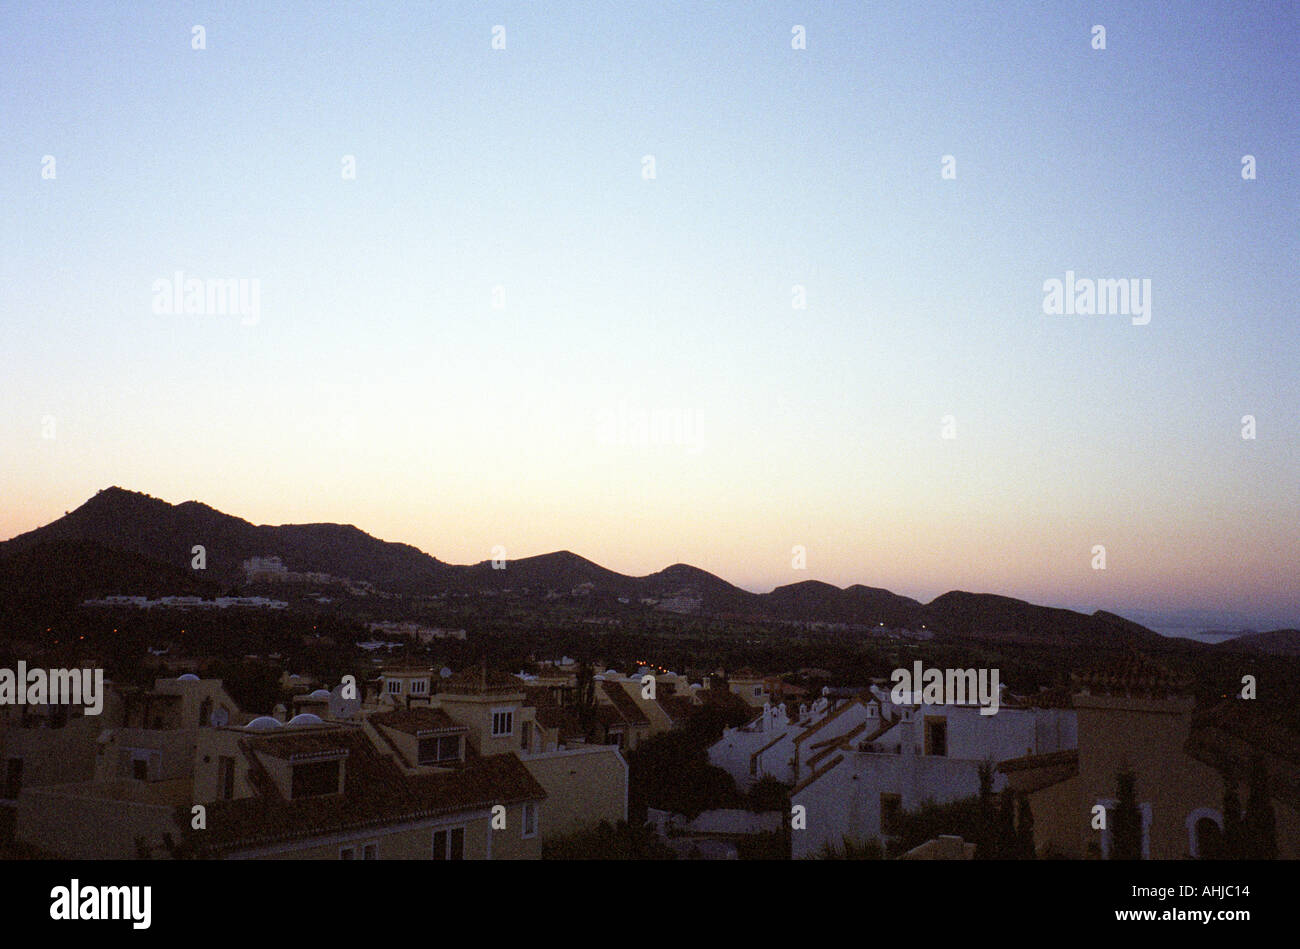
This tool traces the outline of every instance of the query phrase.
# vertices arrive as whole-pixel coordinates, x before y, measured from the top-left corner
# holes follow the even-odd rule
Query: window
[[[24,762],[22,758],[10,758],[7,763],[4,798],[15,799],[19,796],[22,786],[23,768]]]
[[[148,757],[133,757],[132,762],[132,779],[139,781],[148,781]]]
[[[492,737],[501,737],[513,735],[513,710],[493,710],[492,715]]]
[[[355,847],[350,846],[340,848],[339,855],[339,859],[344,860],[352,860],[356,859],[355,852]]]
[[[341,769],[341,763],[338,759],[333,761],[313,762],[295,765],[293,769],[291,783],[291,799],[338,793],[339,788],[339,780]]]
[[[402,690],[401,687],[402,684],[400,680],[394,680],[387,680],[387,692],[390,694],[400,694]]]
[[[432,859],[437,860],[464,860],[464,827],[453,828],[434,831],[433,836]]]
[[[233,798],[234,782],[234,758],[229,756],[218,756],[218,795],[220,800],[229,800]]]
[[[939,716],[926,716],[924,724],[925,730],[925,755],[946,756],[947,751],[946,742],[947,733],[946,726],[946,718]]]
[[[753,696],[758,697],[762,696],[763,692],[763,687],[760,685],[755,685],[753,688]]]
[[[882,793],[880,797],[880,821],[882,834],[892,835],[898,833],[899,823],[902,813],[902,804],[900,795],[892,793]]]
[[[530,749],[532,732],[532,722],[523,722],[521,725],[521,748],[526,751]]]
[[[428,683],[424,680],[412,680],[410,690],[412,694],[426,694]]]
[[[418,764],[423,765],[429,765],[441,762],[460,760],[460,736],[439,736],[420,740],[418,744]]]
[[[372,842],[364,845],[362,849],[362,860],[378,860],[378,846],[377,842]]]
[[[538,818],[538,805],[532,802],[528,802],[523,805],[523,819],[522,838],[530,838],[536,836],[537,832]]]

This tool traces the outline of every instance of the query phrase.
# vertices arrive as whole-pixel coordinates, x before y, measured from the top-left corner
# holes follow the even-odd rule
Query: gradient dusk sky
[[[645,574],[680,560],[758,591],[807,578],[884,587],[925,601],[956,588],[1087,610],[1231,609],[1261,627],[1300,625],[1300,357],[1297,187],[1300,15],[1296,4],[661,2],[650,3],[84,3],[0,5],[0,395],[0,539],[46,524],[114,483],[177,502],[193,498],[257,523],[342,521],[457,563],[570,549],[622,573]],[[1044,283],[1077,276],[1151,280],[1151,318],[1044,313]],[[175,274],[259,281],[259,317],[154,313],[153,283]],[[663,433],[637,427],[650,414],[675,423]],[[793,546],[807,548],[807,570],[791,569]],[[793,26],[806,27],[807,49],[791,49]],[[1106,546],[1107,569],[1093,570],[1093,545]],[[191,49],[193,25],[205,27],[206,49]],[[1093,25],[1106,27],[1106,49],[1092,48]],[[1257,178],[1243,179],[1242,156],[1255,156]]]

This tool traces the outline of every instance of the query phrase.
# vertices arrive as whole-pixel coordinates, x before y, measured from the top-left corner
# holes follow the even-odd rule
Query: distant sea
[[[1250,630],[1226,631],[1205,631],[1190,629],[1186,627],[1147,627],[1160,634],[1167,637],[1189,639],[1210,644],[1217,644],[1250,632]]]

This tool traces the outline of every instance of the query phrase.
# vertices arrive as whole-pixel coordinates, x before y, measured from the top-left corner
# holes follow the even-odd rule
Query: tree
[[[780,811],[784,813],[789,813],[788,787],[770,775],[765,775],[751,786],[748,792],[748,806],[755,811]]]
[[[978,766],[979,790],[977,800],[976,839],[975,859],[994,859],[996,855],[996,830],[997,822],[994,808],[993,793],[993,779],[994,765],[991,760],[986,760]]]
[[[552,838],[543,843],[542,859],[575,860],[672,860],[676,855],[659,840],[653,829],[641,824],[620,821],[613,825],[606,821],[561,838]]]
[[[997,831],[995,841],[996,857],[1000,859],[1013,859],[1017,857],[1017,845],[1015,821],[1015,805],[1014,792],[1008,787],[1000,795]]]
[[[595,716],[596,704],[594,674],[588,661],[583,661],[576,672],[575,709],[584,737],[590,740],[595,727]]]
[[[1018,823],[1016,831],[1015,856],[1019,859],[1036,859],[1033,816],[1027,796],[1019,793],[1018,798]]]
[[[1248,796],[1243,822],[1244,826],[1245,858],[1255,860],[1273,860],[1277,858],[1276,823],[1268,791],[1268,773],[1261,756],[1255,756],[1251,763]]]
[[[1142,858],[1142,819],[1136,797],[1136,775],[1126,768],[1117,774],[1117,803],[1113,813],[1111,859],[1120,860],[1137,860]]]
[[[1224,789],[1222,804],[1223,820],[1222,847],[1224,859],[1242,859],[1244,855],[1245,832],[1240,799],[1237,788],[1237,771],[1230,765],[1225,772]]]

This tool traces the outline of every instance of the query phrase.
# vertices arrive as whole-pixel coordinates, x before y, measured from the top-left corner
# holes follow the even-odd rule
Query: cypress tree
[[[1229,764],[1225,774],[1223,800],[1222,804],[1223,820],[1222,850],[1224,859],[1242,859],[1244,855],[1244,841],[1245,831],[1243,823],[1241,803],[1237,788],[1237,777],[1235,768]]]
[[[1141,814],[1137,804],[1135,787],[1136,777],[1134,773],[1126,768],[1117,774],[1117,802],[1113,816],[1111,859],[1122,860],[1141,860]]]
[[[1013,792],[1009,788],[1001,792],[999,805],[998,822],[996,838],[996,854],[999,859],[1017,859],[1017,844],[1015,822],[1015,802]]]
[[[1254,860],[1273,860],[1277,858],[1277,849],[1275,815],[1268,795],[1268,773],[1261,757],[1256,756],[1251,763],[1247,804],[1243,821],[1245,830],[1245,857]]]
[[[1036,859],[1033,816],[1027,796],[1020,793],[1018,797],[1016,840],[1016,856],[1020,859]]]
[[[993,762],[987,759],[978,766],[979,787],[975,834],[976,839],[975,859],[992,859],[996,856],[995,835],[996,820],[993,798]]]

